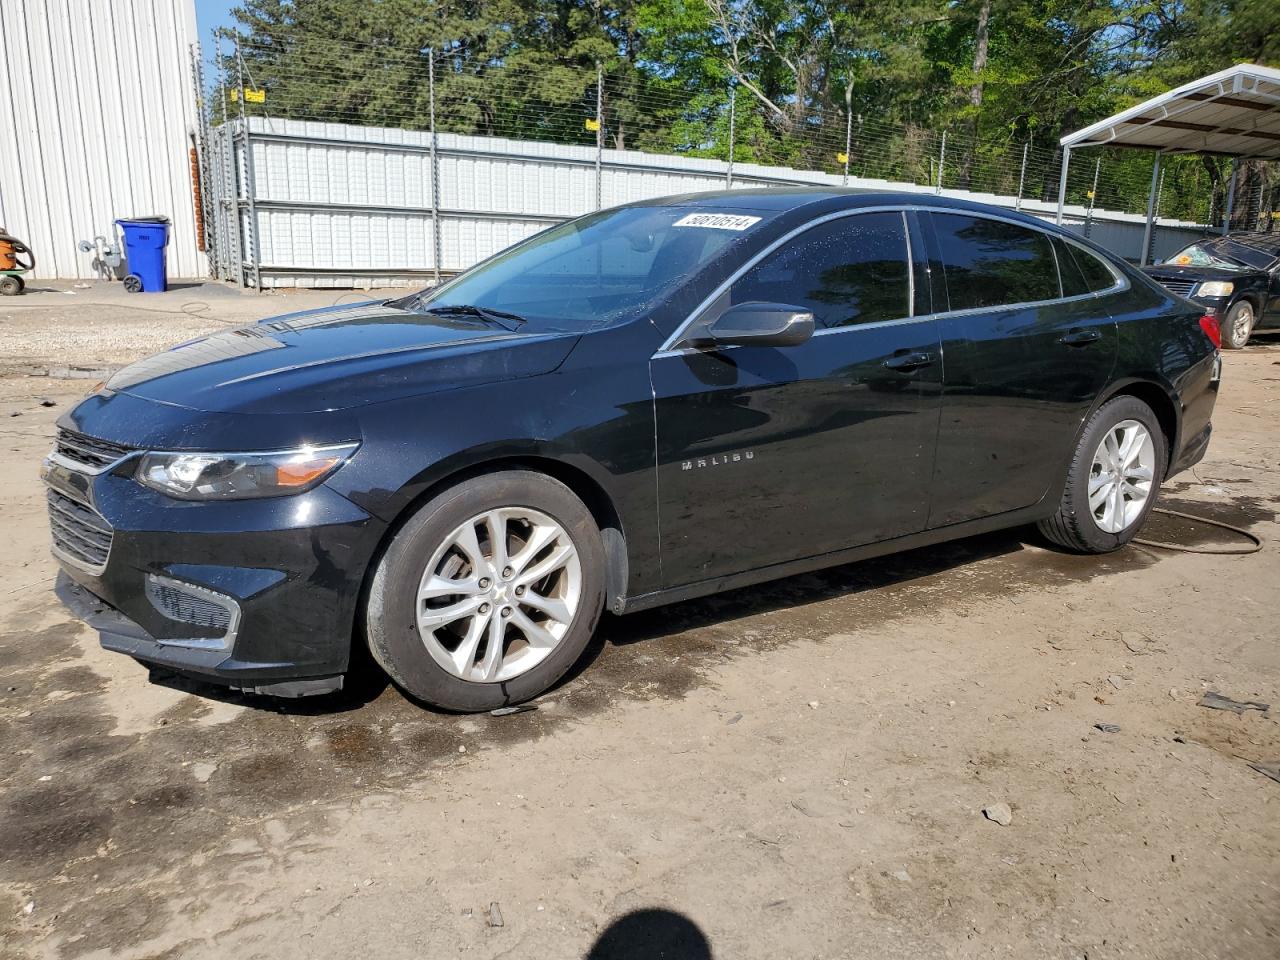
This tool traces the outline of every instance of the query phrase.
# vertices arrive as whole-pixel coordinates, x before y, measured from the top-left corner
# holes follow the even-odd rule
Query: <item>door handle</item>
[[[934,360],[932,354],[921,352],[912,352],[894,356],[882,363],[885,368],[904,372],[909,372],[933,364]]]
[[[1091,328],[1087,329],[1073,329],[1059,339],[1059,343],[1070,346],[1081,346],[1090,344],[1100,340],[1102,335],[1097,329]]]

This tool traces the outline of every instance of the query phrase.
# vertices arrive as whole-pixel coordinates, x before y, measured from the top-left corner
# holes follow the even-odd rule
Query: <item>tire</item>
[[[377,565],[366,600],[365,625],[370,654],[405,692],[431,705],[461,712],[479,712],[524,701],[546,691],[576,663],[594,632],[604,603],[605,561],[600,532],[586,506],[561,482],[534,471],[515,470],[478,476],[440,493],[414,513],[395,535]],[[491,565],[499,526],[503,530],[512,573]],[[555,603],[562,619],[572,609],[567,625],[532,604]],[[443,590],[428,584],[428,566],[433,584],[466,584],[466,590]],[[521,581],[549,565],[553,572],[524,586]],[[536,549],[522,560],[520,547],[537,540]],[[573,548],[568,560],[560,561],[566,543]],[[420,628],[420,614],[435,625]],[[433,622],[465,610],[457,619]],[[478,550],[482,558],[474,563],[470,555]]]
[[[1147,404],[1132,396],[1119,396],[1105,403],[1091,416],[1082,433],[1072,457],[1058,510],[1054,515],[1038,523],[1039,532],[1055,544],[1080,553],[1104,553],[1116,550],[1129,542],[1141,528],[1156,500],[1167,460],[1167,442],[1156,416]],[[1141,434],[1124,425],[1139,424],[1150,441],[1149,449],[1144,442],[1136,452],[1135,466],[1124,474],[1133,482],[1120,485],[1120,502],[1104,495],[1091,506],[1090,490],[1096,480],[1095,497],[1105,490],[1115,491],[1115,486],[1102,478],[1114,475],[1101,464],[1095,465],[1096,456],[1107,456],[1104,444],[1108,436],[1138,439]],[[1139,501],[1138,494],[1145,485],[1145,496]],[[1144,473],[1150,473],[1146,480],[1136,479]]]
[[[1231,306],[1223,319],[1221,327],[1221,346],[1228,349],[1241,349],[1245,347],[1251,334],[1255,320],[1255,314],[1252,304],[1246,300],[1240,300]]]
[[[123,278],[123,286],[127,293],[138,293],[143,291],[143,281],[138,275],[130,274]]]
[[[23,290],[24,285],[19,277],[6,275],[0,278],[0,295],[9,296],[15,296],[20,294]]]

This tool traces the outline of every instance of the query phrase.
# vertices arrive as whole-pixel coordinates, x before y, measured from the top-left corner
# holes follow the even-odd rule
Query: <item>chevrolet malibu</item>
[[[445,708],[474,712],[523,701],[549,688],[580,658],[604,610],[617,615],[997,528],[1036,523],[1046,538],[1074,552],[1117,550],[1139,531],[1163,481],[1201,459],[1208,443],[1219,371],[1217,322],[1101,249],[1030,216],[944,198],[815,190],[760,190],[691,195],[628,205],[581,217],[527,239],[439,287],[395,300],[292,314],[188,343],[123,369],[59,421],[55,448],[43,467],[61,598],[101,633],[102,646],[150,664],[257,693],[294,696],[339,690],[359,644],[414,698]]]

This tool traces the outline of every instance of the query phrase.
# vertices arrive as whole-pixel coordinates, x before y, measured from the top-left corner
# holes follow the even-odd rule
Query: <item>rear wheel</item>
[[[1158,421],[1150,407],[1135,397],[1121,396],[1105,403],[1090,419],[1081,436],[1072,460],[1059,508],[1053,516],[1039,523],[1039,529],[1049,540],[1075,551],[1091,553],[1109,552],[1125,545],[1137,534],[1156,499],[1166,461],[1166,442]]]
[[[480,711],[526,700],[553,685],[578,659],[593,633],[603,606],[604,560],[600,534],[588,510],[568,488],[548,476],[528,471],[510,471],[477,477],[440,494],[414,514],[395,537],[379,563],[370,588],[366,612],[366,633],[373,657],[401,687],[418,698],[449,710]]]
[[[0,277],[0,295],[11,296],[16,296],[22,292],[24,285],[20,277],[9,275]]]
[[[1242,349],[1247,343],[1252,331],[1255,320],[1255,314],[1251,303],[1242,299],[1230,307],[1221,325],[1221,338],[1223,347],[1231,349]]]

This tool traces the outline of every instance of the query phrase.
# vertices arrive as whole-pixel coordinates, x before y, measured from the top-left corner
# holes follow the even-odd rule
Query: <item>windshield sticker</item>
[[[759,222],[762,218],[754,216],[702,213],[695,213],[687,215],[674,223],[674,227],[694,227],[725,230],[742,231]]]

